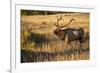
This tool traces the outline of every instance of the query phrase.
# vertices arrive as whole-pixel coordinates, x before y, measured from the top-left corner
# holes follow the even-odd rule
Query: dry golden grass
[[[81,48],[80,46],[80,43],[77,41],[72,42],[72,44],[66,44],[65,43],[65,42],[61,40],[56,36],[55,35],[53,32],[55,29],[54,23],[55,25],[56,21],[57,18],[55,17],[60,15],[61,14],[58,14],[54,15],[41,15],[25,16],[21,16],[21,61],[24,62],[38,62],[43,61],[41,62],[50,61],[63,61],[68,60],[66,61],[75,60],[88,60],[89,58],[89,38],[85,38],[87,39],[81,44]],[[89,29],[90,31],[89,24],[90,24],[89,19],[89,14],[81,13],[64,13],[62,14],[63,18],[59,23],[59,25],[66,25],[70,20],[70,18],[74,18],[76,21],[77,22],[73,22],[67,27],[64,28],[77,28],[82,27],[84,29],[85,33],[85,37],[89,37]],[[29,32],[33,33],[35,34],[34,38],[32,42],[29,42],[27,39],[30,34]],[[37,42],[37,39],[38,39],[42,40],[42,42],[38,40]],[[30,31],[28,31],[28,29],[33,29]],[[43,38],[44,39],[46,40],[44,42]],[[39,37],[43,37],[42,39]],[[36,38],[37,36],[38,38]],[[67,45],[67,47],[65,46]]]

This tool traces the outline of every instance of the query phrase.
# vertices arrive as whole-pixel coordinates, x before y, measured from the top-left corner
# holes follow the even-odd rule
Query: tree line
[[[61,13],[66,13],[64,12],[52,11],[41,11],[37,10],[39,11],[35,10],[21,10],[21,15],[48,15]]]

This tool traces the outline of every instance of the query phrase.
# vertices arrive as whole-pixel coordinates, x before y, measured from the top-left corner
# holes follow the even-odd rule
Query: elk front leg
[[[66,48],[67,48],[69,43],[68,36],[68,35],[66,35],[65,39],[65,43],[64,43]]]

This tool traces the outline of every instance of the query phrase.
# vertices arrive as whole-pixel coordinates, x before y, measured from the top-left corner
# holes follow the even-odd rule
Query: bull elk
[[[56,28],[54,31],[55,36],[56,35],[62,40],[66,41],[67,39],[67,44],[71,43],[71,41],[79,41],[81,44],[84,40],[84,29],[82,28],[69,28],[63,29],[61,28],[66,27],[73,21],[77,21],[75,19],[71,19],[67,24],[68,25],[62,26],[58,25],[58,22],[62,19],[62,15],[58,18],[57,16],[57,24],[53,24],[57,27]]]

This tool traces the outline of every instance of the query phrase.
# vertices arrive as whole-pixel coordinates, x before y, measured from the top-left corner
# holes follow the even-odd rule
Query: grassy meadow
[[[70,12],[56,12],[48,14],[48,12],[46,13],[46,11],[43,11],[41,12],[46,14],[41,14],[40,15],[39,11],[34,12],[38,14],[28,14],[30,15],[25,14],[21,14],[21,37],[20,35],[21,41],[21,63],[34,62],[48,62],[55,61],[70,61],[85,60],[89,60],[90,52],[89,39],[90,35],[89,37],[90,30],[89,13]],[[76,28],[76,29],[81,27],[82,28],[83,28],[85,33],[84,38],[85,39],[83,43],[80,44],[79,41],[72,41],[71,44],[64,43],[66,42],[60,39],[52,32],[56,29],[54,25],[55,24],[57,23],[57,16],[60,17],[58,16],[62,15],[62,19],[63,20],[59,21],[59,25],[61,26],[65,25],[69,22],[71,18],[73,18],[77,21],[74,21],[69,25],[68,26],[63,28],[63,29],[72,28]]]

